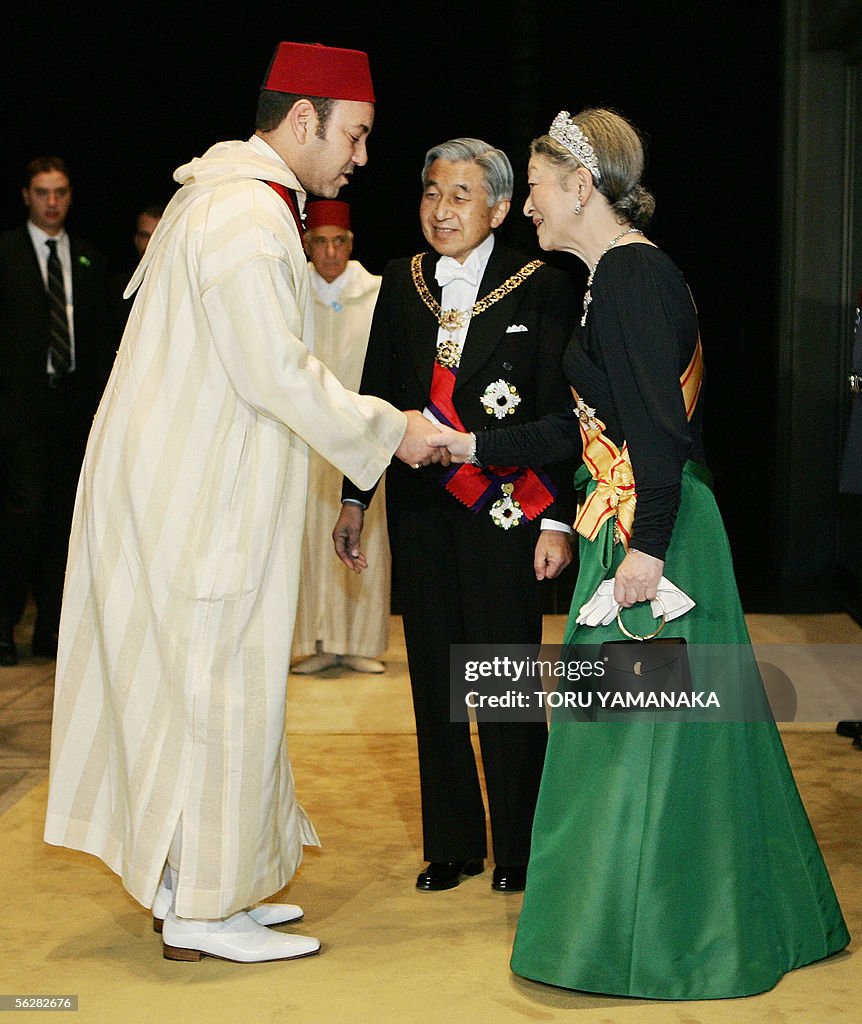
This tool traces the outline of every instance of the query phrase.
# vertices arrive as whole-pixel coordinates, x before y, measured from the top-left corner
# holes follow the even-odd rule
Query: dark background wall
[[[648,140],[647,182],[658,198],[652,236],[683,268],[699,306],[708,367],[707,446],[744,593],[759,601],[764,549],[759,528],[753,530],[751,496],[757,495],[757,526],[772,517],[771,461],[756,457],[748,440],[753,429],[766,450],[774,448],[780,205],[783,5],[776,0],[744,5],[722,2],[530,2],[402,4],[394,20],[367,4],[335,2],[306,9],[297,5],[85,5],[47,1],[5,15],[1,49],[0,229],[22,220],[19,191],[21,168],[34,155],[56,151],[70,162],[76,188],[71,226],[104,249],[118,268],[130,260],[133,216],[142,203],[171,196],[173,169],[220,139],[250,136],[257,90],[276,41],[290,39],[362,48],[370,52],[378,103],[368,165],[342,195],[353,204],[357,257],[378,273],[389,258],[425,247],[417,226],[419,171],[428,146],[461,133],[483,137],[508,150],[516,169],[516,200],[504,232],[510,242],[534,249],[533,232],[521,214],[527,146],[560,109],[609,104],[633,119]],[[553,258],[572,272],[573,287],[582,287],[585,271],[574,258]]]

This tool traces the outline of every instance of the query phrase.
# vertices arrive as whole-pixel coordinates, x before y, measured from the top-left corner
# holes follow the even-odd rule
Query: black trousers
[[[425,859],[432,861],[453,861],[487,855],[486,816],[468,723],[450,721],[449,676],[449,645],[454,643],[521,644],[540,645],[542,625],[541,585],[533,573],[533,553],[539,524],[523,524],[506,531],[494,525],[487,510],[473,514],[441,489],[427,470],[418,470],[412,479],[396,466],[388,474],[388,518],[397,603],[402,611],[417,730]],[[545,723],[479,723],[478,734],[488,798],[494,860],[503,865],[525,864],[529,857],[531,827],[548,734]]]
[[[70,529],[77,485],[89,424],[82,414],[79,396],[70,387],[50,388],[46,385],[45,392],[38,396],[40,418],[25,429],[0,437],[0,624],[13,627],[22,617],[28,596],[31,592],[37,609],[36,631],[47,639],[58,630]]]

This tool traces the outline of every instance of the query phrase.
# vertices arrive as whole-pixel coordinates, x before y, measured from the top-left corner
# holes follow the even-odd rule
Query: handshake
[[[474,451],[475,435],[449,428],[415,410],[406,411],[407,427],[395,455],[417,471],[421,466],[437,463],[444,465],[466,462]],[[360,573],[369,565],[361,547],[361,537],[364,521],[364,505],[348,499],[343,504],[332,534],[336,555],[352,572]],[[571,562],[572,554],[568,528],[558,529],[556,524],[540,531],[534,554],[534,569],[537,580],[555,578]]]
[[[395,455],[404,462],[417,470],[422,466],[437,463],[447,466],[454,462],[465,462],[470,452],[473,439],[472,434],[455,431],[431,420],[417,410],[406,411],[407,427]],[[359,573],[369,566],[360,544],[364,520],[364,506],[351,502],[344,502],[332,533],[336,554],[351,571]]]
[[[400,444],[395,453],[398,458],[416,469],[434,463],[438,463],[447,466],[453,463],[461,463],[467,460],[471,449],[473,439],[471,434],[459,432],[432,421],[416,410],[406,411],[407,428]]]

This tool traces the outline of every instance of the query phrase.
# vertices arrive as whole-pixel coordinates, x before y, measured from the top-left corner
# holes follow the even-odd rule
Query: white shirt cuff
[[[540,522],[540,526],[541,530],[552,530],[564,532],[570,534],[574,532],[570,525],[550,519],[544,518]]]

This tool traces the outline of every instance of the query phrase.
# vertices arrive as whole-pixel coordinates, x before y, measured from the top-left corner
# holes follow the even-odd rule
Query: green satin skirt
[[[745,996],[771,989],[785,972],[842,950],[850,939],[826,868],[798,792],[774,721],[668,722],[645,712],[618,722],[553,720],[535,817],[526,888],[511,961],[512,970],[522,977],[575,990],[656,999],[707,999]],[[693,644],[740,645],[739,688],[764,694],[737,592],[727,538],[704,469],[688,462],[683,475],[682,500],[663,574],[697,601],[697,606],[665,629]],[[614,571],[623,555],[606,528],[593,544],[581,540],[581,564],[565,640],[574,644],[624,639],[617,626],[589,628],[574,624],[579,608]],[[626,625],[635,632],[648,633],[655,624],[647,605],[626,612]]]

